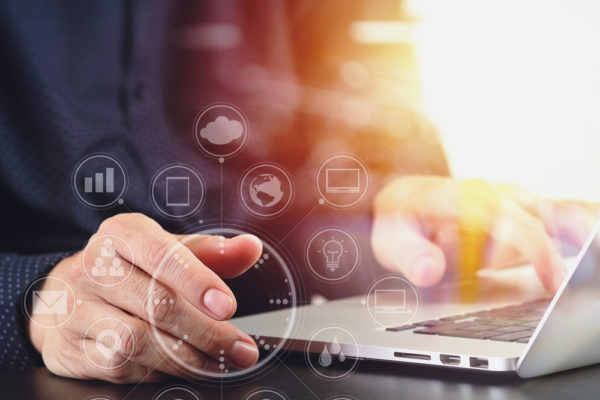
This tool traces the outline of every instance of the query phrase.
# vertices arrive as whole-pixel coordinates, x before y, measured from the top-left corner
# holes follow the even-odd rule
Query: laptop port
[[[431,360],[431,355],[413,353],[399,352],[394,352],[394,356],[400,358],[410,359],[423,360]]]
[[[478,368],[487,369],[489,368],[489,364],[488,359],[484,359],[475,357],[470,357],[470,366],[474,368]]]
[[[461,361],[461,357],[456,355],[452,355],[442,354],[440,356],[440,361],[445,365],[459,365]]]

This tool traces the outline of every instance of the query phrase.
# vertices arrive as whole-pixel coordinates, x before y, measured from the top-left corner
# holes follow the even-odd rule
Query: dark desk
[[[466,371],[383,363],[362,362],[356,371],[345,380],[332,382],[315,376],[302,360],[293,359],[279,365],[268,374],[255,381],[243,385],[223,387],[177,380],[156,384],[128,385],[116,385],[99,382],[88,382],[65,379],[53,376],[44,369],[21,373],[4,374],[0,376],[0,399],[33,400],[37,399],[54,400],[76,399],[81,400],[104,396],[116,400],[124,399],[133,400],[139,399],[153,400],[160,391],[171,385],[183,385],[193,388],[204,400],[219,399],[243,400],[246,395],[259,388],[274,388],[286,394],[289,399],[329,399],[336,396],[349,395],[358,400],[405,399],[484,400],[523,399],[595,399],[600,395],[600,365],[531,380],[522,380],[515,375],[506,373],[498,375]]]

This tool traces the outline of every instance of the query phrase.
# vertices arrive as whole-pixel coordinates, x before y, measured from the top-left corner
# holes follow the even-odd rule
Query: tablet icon
[[[155,208],[163,214],[169,217],[176,218],[182,218],[189,217],[201,207],[205,198],[205,185],[203,180],[199,174],[192,168],[183,164],[175,164],[164,167],[158,171],[152,180],[150,191],[151,200]]]
[[[166,206],[190,206],[190,180],[188,176],[166,176]]]

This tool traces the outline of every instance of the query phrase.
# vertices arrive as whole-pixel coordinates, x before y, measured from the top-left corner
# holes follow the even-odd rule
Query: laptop
[[[460,368],[491,372],[514,371],[522,378],[529,378],[593,364],[600,363],[600,251],[600,221],[578,255],[566,260],[570,272],[557,293],[551,298],[539,283],[531,266],[483,272],[478,278],[465,282],[442,285],[431,290],[436,294],[421,303],[419,309],[409,323],[386,326],[374,323],[366,311],[364,296],[349,298],[297,307],[296,311],[301,317],[293,330],[281,334],[281,319],[290,313],[284,309],[232,319],[234,324],[261,341],[279,340],[287,349],[313,355],[330,364],[332,349],[343,355],[343,360],[374,360],[431,365],[449,368]],[[386,313],[403,310],[406,294],[382,291],[375,300],[376,311]],[[402,302],[398,309],[384,305],[390,296]],[[337,327],[337,332],[327,332],[327,327]],[[315,332],[321,333],[315,341]],[[468,293],[464,297],[456,293]]]

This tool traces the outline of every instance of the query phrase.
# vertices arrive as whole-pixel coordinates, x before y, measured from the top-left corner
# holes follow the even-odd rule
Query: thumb
[[[446,261],[442,250],[436,245],[425,237],[420,228],[418,223],[408,218],[391,218],[387,215],[375,218],[373,232],[371,238],[372,247],[376,258],[387,269],[396,272],[401,272],[414,284],[421,287],[433,286],[441,280],[446,270]]]
[[[224,278],[232,278],[240,275],[257,262],[262,253],[262,243],[256,236],[248,234],[244,234],[231,238],[223,238],[222,236],[204,235],[182,235],[178,236],[179,240],[194,253],[199,260],[218,275]]]

